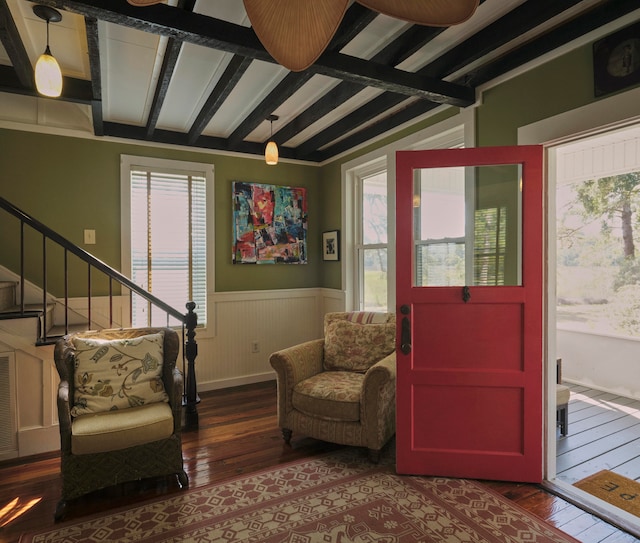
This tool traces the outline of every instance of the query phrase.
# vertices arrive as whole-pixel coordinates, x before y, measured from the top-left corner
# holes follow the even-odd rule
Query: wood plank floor
[[[557,443],[557,474],[559,479],[571,484],[603,469],[607,469],[631,479],[640,480],[640,401],[576,385],[570,385],[571,397],[569,405],[569,432],[567,436],[559,439]]]
[[[340,447],[308,438],[294,436],[291,447],[284,445],[276,421],[275,382],[268,382],[231,389],[201,393],[199,408],[200,426],[198,430],[185,432],[182,436],[186,470],[190,478],[190,487],[195,488],[296,459],[308,457],[334,450]],[[60,494],[59,459],[56,453],[0,463],[0,543],[16,543],[23,532],[53,526],[53,513]],[[585,543],[631,543],[637,539],[535,485],[497,482],[485,483],[521,506]],[[96,493],[79,500],[70,507],[68,519],[72,520],[86,515],[180,491],[177,481],[173,478],[131,483]],[[579,422],[575,421],[576,436]]]

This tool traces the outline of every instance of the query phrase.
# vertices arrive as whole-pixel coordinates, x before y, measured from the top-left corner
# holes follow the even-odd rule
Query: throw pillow
[[[395,350],[395,324],[356,324],[342,319],[331,323],[327,326],[324,347],[324,369],[328,371],[346,371],[365,372],[374,364]]]
[[[75,348],[74,395],[74,405],[71,411],[73,416],[138,406],[155,402],[168,402],[169,398],[164,388],[162,378],[163,350],[164,332],[131,338],[112,340],[86,338],[74,338],[73,343]]]

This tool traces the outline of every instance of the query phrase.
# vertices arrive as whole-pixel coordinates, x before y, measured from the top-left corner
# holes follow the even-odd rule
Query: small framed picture
[[[600,97],[633,86],[637,86],[640,82],[640,23],[635,23],[597,41],[593,45],[593,57],[595,96]]]
[[[339,261],[339,232],[337,229],[332,231],[328,231],[323,233],[322,244],[322,248],[323,260],[328,261]]]

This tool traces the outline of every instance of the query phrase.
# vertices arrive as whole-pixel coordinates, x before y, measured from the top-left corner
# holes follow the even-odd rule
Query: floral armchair
[[[188,486],[188,478],[183,468],[182,445],[181,440],[183,376],[175,366],[180,345],[178,334],[170,328],[139,328],[77,333],[65,336],[56,342],[54,357],[60,380],[57,399],[61,449],[62,496],[55,513],[55,519],[60,520],[66,512],[67,501],[99,489],[134,480],[176,474],[183,488]]]
[[[289,444],[294,431],[313,438],[346,445],[367,447],[371,461],[377,462],[382,448],[395,433],[395,398],[396,376],[395,343],[395,314],[363,312],[335,312],[326,314],[324,321],[324,338],[308,342],[273,353],[269,360],[277,374],[278,396],[278,418],[285,442]]]

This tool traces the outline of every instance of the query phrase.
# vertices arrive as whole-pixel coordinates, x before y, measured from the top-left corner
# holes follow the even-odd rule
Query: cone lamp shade
[[[60,97],[62,90],[62,85],[63,81],[60,67],[57,61],[51,54],[48,46],[44,53],[38,59],[35,68],[35,79],[37,91],[44,96],[53,97]]]
[[[38,59],[35,66],[35,78],[36,88],[39,93],[45,96],[52,97],[59,97],[62,92],[63,80],[61,70],[57,61],[51,53],[49,45],[49,22],[61,22],[62,16],[58,11],[48,6],[36,5],[32,9],[37,16],[46,21],[47,26],[46,47],[45,51]]]
[[[278,161],[278,149],[276,143],[273,141],[269,141],[266,146],[265,151],[265,160],[267,165],[277,165]]]

